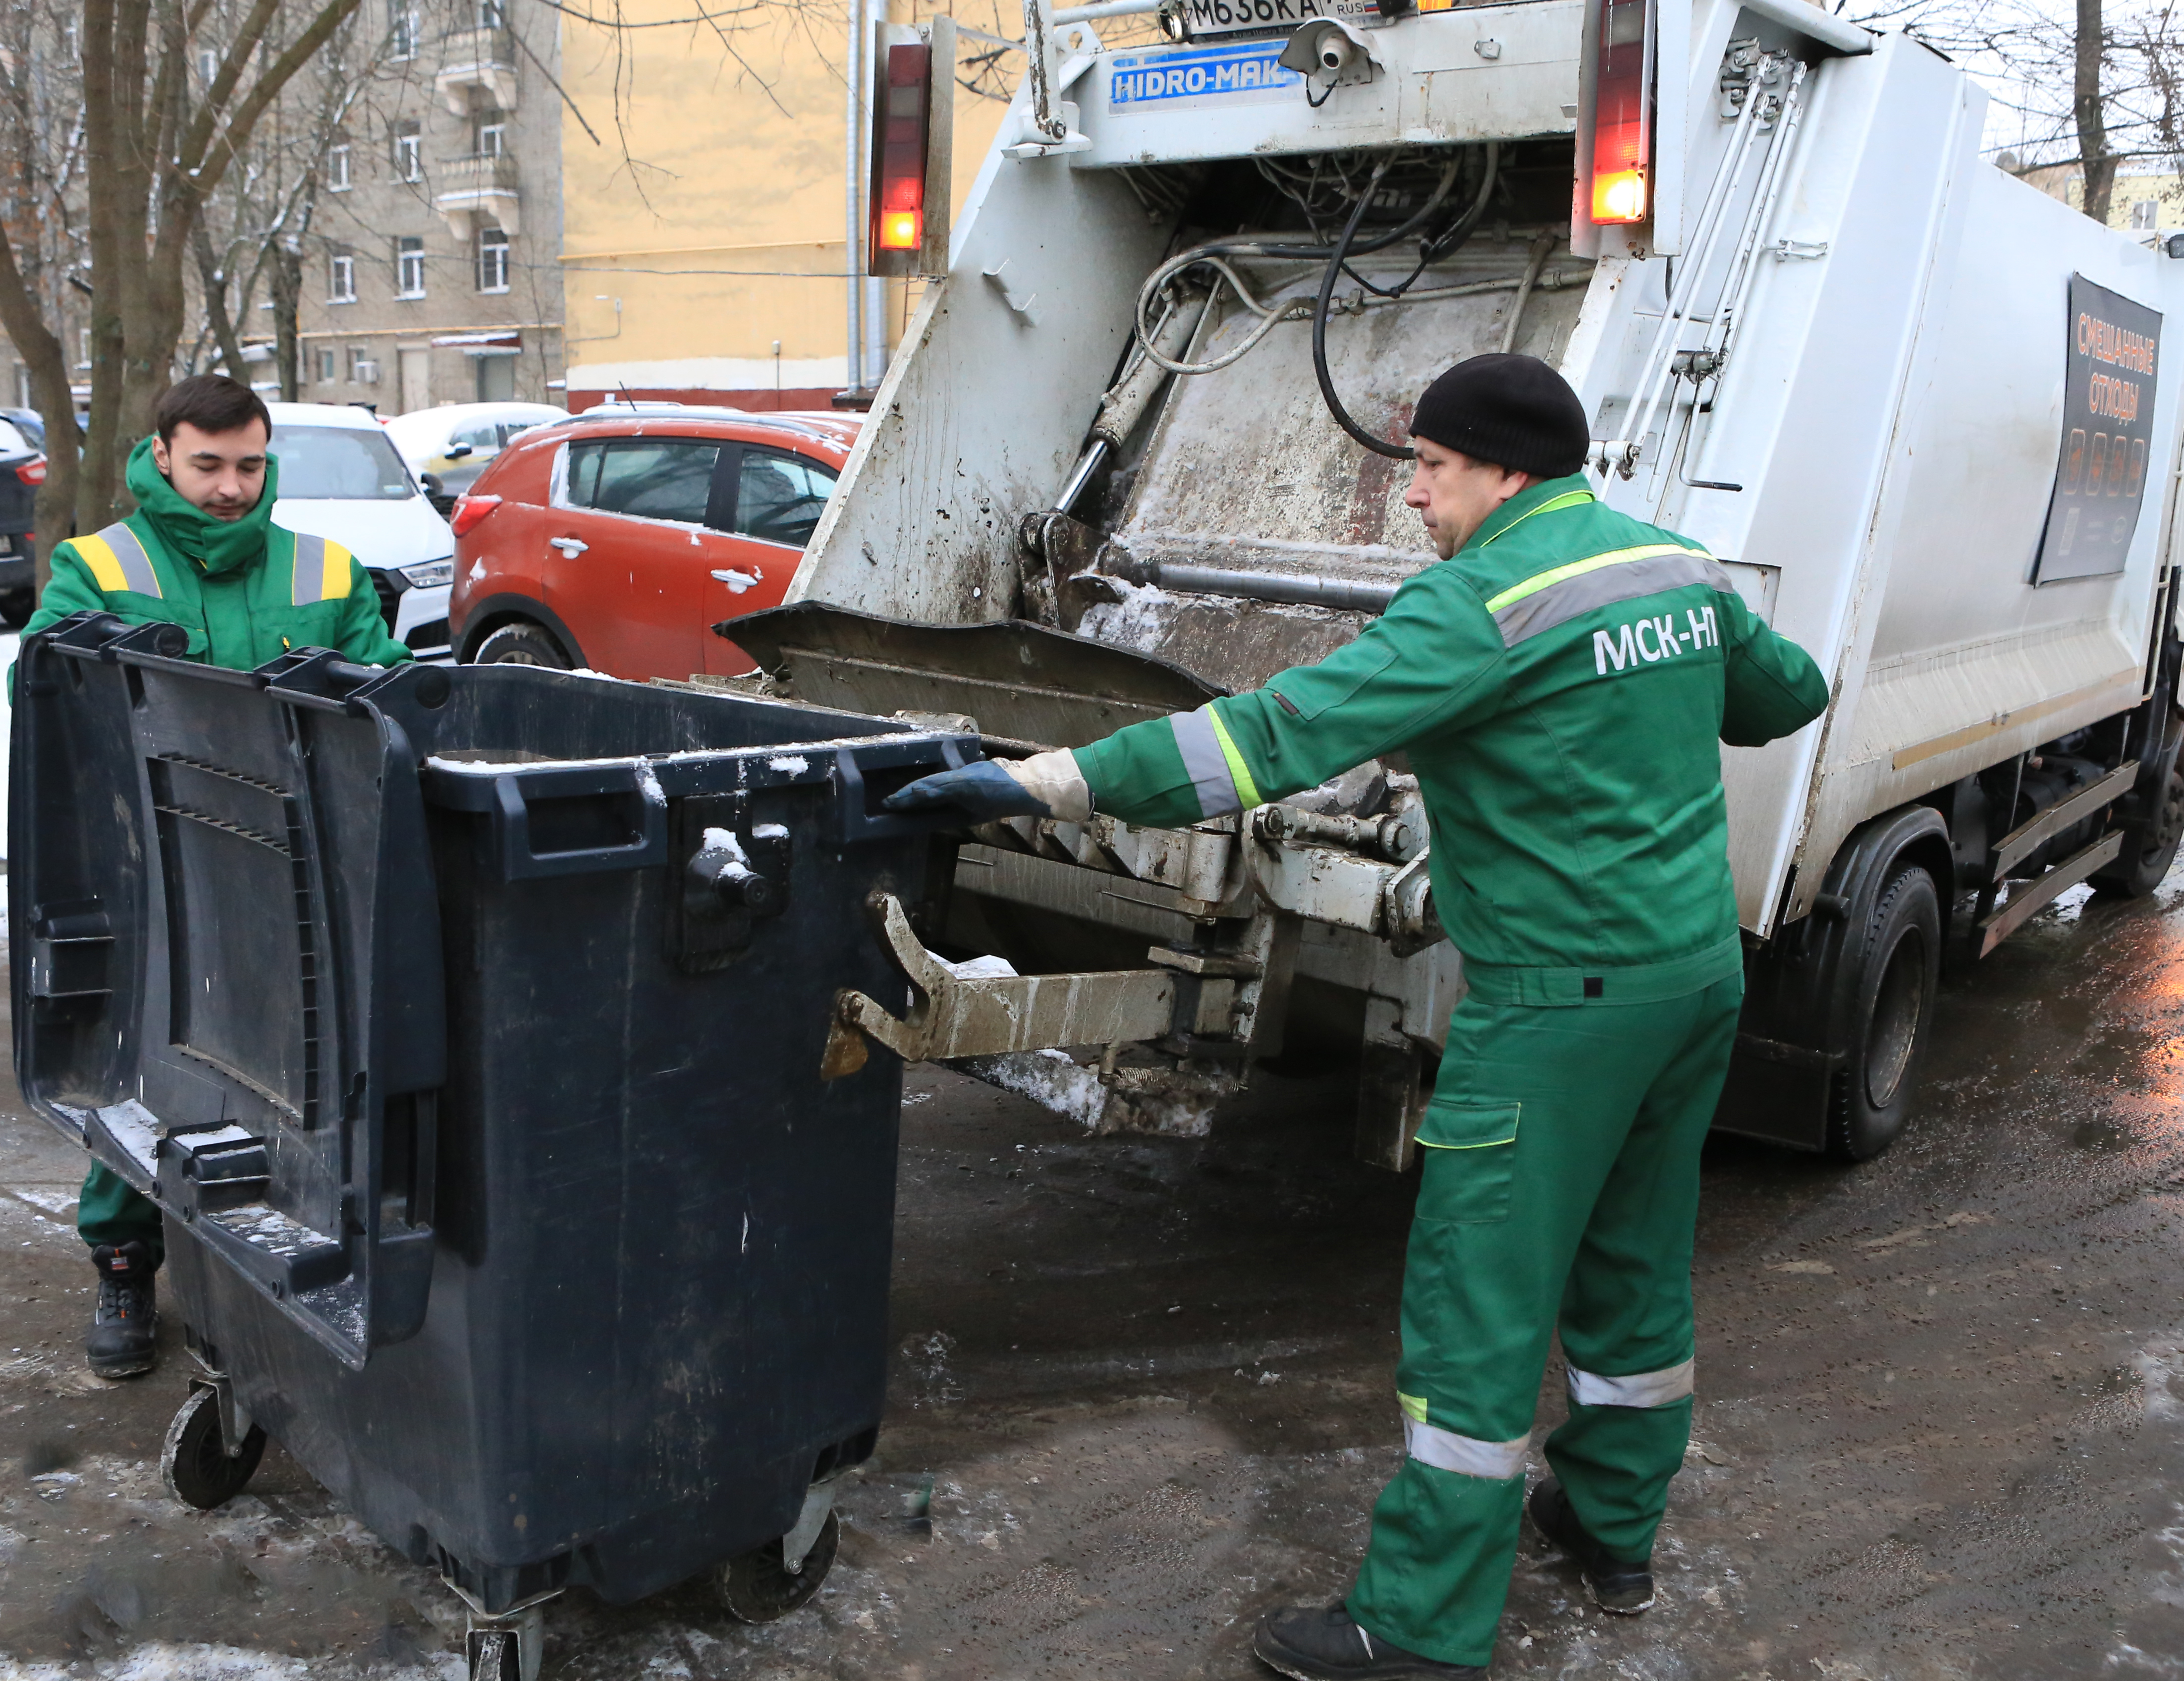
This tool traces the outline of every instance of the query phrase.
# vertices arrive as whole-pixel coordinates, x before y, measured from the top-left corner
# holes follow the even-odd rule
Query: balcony
[[[495,224],[513,236],[520,232],[521,193],[516,159],[504,154],[465,156],[441,160],[436,176],[435,206],[458,242],[468,246],[479,223]]]
[[[459,117],[468,115],[473,108],[473,89],[484,93],[484,103],[502,110],[514,110],[517,98],[515,51],[510,32],[504,27],[451,31],[443,37],[440,68],[435,75],[434,85],[449,111]]]

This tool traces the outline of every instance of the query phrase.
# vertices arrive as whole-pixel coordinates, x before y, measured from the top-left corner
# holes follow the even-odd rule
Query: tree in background
[[[80,437],[74,419],[66,349],[54,327],[49,249],[20,250],[15,217],[0,221],[0,320],[30,370],[33,401],[47,420],[50,469],[37,513],[41,530],[96,529],[125,507],[121,477],[128,446],[148,430],[153,406],[170,382],[185,325],[201,221],[215,194],[250,152],[260,126],[292,79],[323,50],[355,12],[360,0],[311,0],[284,9],[283,0],[247,0],[229,26],[215,19],[214,0],[31,0],[27,17],[11,20],[26,48],[4,65],[8,98],[42,105],[81,127],[80,148],[55,148],[52,133],[0,132],[7,175],[51,221],[80,206],[69,223],[73,280],[88,267],[91,408]]]

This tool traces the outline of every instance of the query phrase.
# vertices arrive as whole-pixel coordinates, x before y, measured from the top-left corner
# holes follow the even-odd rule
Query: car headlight
[[[426,587],[451,585],[454,575],[454,561],[450,558],[398,568],[400,573],[412,587]]]

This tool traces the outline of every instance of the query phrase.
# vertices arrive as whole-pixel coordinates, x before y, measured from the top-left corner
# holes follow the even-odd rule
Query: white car
[[[380,422],[365,410],[342,405],[270,403],[273,427],[270,452],[278,459],[278,496],[271,519],[284,528],[338,541],[363,562],[372,576],[390,632],[424,661],[450,662],[448,616],[454,546],[452,529],[427,500]]]
[[[410,411],[386,422],[387,433],[421,483],[427,472],[435,477],[446,499],[465,491],[512,436],[531,427],[567,421],[566,410],[540,403],[508,401],[451,405]]]

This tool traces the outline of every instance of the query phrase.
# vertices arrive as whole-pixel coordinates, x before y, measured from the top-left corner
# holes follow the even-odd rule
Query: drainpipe
[[[864,296],[861,312],[864,334],[865,358],[858,382],[866,391],[875,390],[884,374],[887,359],[886,281],[872,276],[863,281]],[[877,81],[876,43],[888,19],[888,0],[868,0],[869,18],[865,30],[866,74],[863,87],[867,92]],[[875,117],[868,96],[864,101],[866,148],[876,142]],[[860,177],[866,197],[870,195],[868,170]],[[866,218],[861,223],[861,232],[868,227],[868,204]]]
[[[864,51],[867,28],[865,0],[853,0],[848,9],[848,39],[845,74],[846,92],[845,161],[844,165],[847,295],[845,373],[847,387],[853,392],[861,387],[863,332],[862,305],[865,288],[859,277],[863,237],[861,161],[861,117],[865,91]]]

